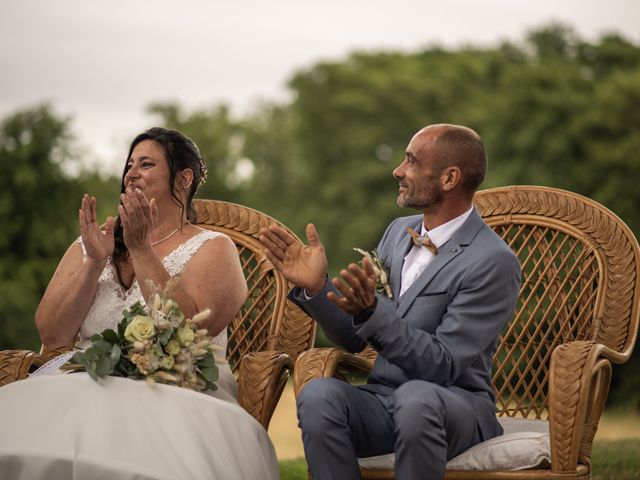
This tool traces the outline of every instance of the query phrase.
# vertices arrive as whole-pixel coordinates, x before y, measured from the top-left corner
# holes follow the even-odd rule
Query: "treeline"
[[[590,42],[579,37],[566,25],[550,25],[530,32],[520,41],[479,48],[473,46],[450,49],[432,46],[413,52],[356,52],[343,59],[321,63],[294,73],[288,82],[291,101],[259,104],[251,113],[237,119],[225,105],[188,111],[173,103],[160,103],[149,106],[153,124],[180,129],[196,141],[209,164],[209,179],[199,195],[253,206],[281,220],[302,236],[307,222],[315,222],[329,253],[332,272],[357,258],[352,247],[373,248],[392,217],[409,213],[396,207],[397,184],[391,175],[413,133],[426,124],[444,122],[468,125],[483,135],[490,159],[489,175],[483,187],[513,184],[537,184],[564,188],[594,198],[618,214],[638,236],[640,232],[640,190],[635,186],[640,174],[640,45],[613,33]],[[78,234],[76,212],[80,192],[87,190],[100,198],[103,218],[114,210],[120,179],[104,179],[90,172],[74,176],[65,175],[62,166],[77,155],[69,136],[70,120],[60,118],[47,106],[16,113],[3,121],[0,146],[0,348],[37,347],[39,342],[33,324],[33,312],[60,256]],[[633,365],[640,363],[637,354],[627,368],[616,369],[617,396],[640,393],[640,377],[631,374]]]

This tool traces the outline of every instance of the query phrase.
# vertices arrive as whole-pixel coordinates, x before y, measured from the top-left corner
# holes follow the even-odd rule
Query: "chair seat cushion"
[[[548,426],[548,422],[544,420],[535,420],[504,417],[499,420],[504,429],[504,434],[478,444],[465,451],[447,462],[447,469],[452,470],[521,470],[550,465],[550,450]],[[360,467],[366,469],[393,469],[394,461],[394,454],[376,456],[358,459]]]

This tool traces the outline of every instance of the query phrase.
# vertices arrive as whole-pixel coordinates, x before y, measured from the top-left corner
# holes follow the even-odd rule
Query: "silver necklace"
[[[167,240],[171,237],[176,233],[178,232],[178,231],[177,227],[176,229],[163,238],[157,241],[151,243],[151,246],[154,246]]]

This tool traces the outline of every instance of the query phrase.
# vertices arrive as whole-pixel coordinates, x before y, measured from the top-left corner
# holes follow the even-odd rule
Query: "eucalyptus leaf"
[[[151,349],[151,350],[156,356],[160,358],[163,356],[164,356],[164,352],[160,344],[156,343],[156,345],[155,343]]]
[[[102,335],[97,333],[90,337],[90,339],[92,343],[97,341],[102,340]]]
[[[96,373],[96,365],[97,361],[96,358],[91,358],[86,367],[87,371],[87,372],[94,380],[98,380],[98,377]]]
[[[111,361],[112,367],[115,367],[119,361],[121,357],[121,348],[116,344],[114,344],[111,353]]]
[[[72,356],[70,360],[78,364],[86,366],[87,364],[87,357],[84,351],[78,351]]]
[[[206,385],[205,389],[212,390],[217,390],[217,386],[215,383],[209,382],[205,380],[205,385]]]
[[[110,357],[114,345],[104,340],[100,339],[101,340],[94,341],[91,348],[95,349],[96,353],[100,356],[109,355]]]
[[[126,318],[130,319],[138,315],[146,315],[146,313],[143,306],[142,306],[141,302],[136,302],[127,310],[123,311],[123,316]]]
[[[202,369],[203,368],[199,369],[199,371],[201,375],[206,381],[210,382],[214,382],[218,380],[219,376],[219,372],[218,368],[214,364],[214,366]]]
[[[116,332],[112,329],[108,329],[102,332],[102,339],[111,344],[116,344],[120,343],[120,338]]]
[[[129,319],[125,317],[119,323],[117,327],[118,332],[118,336],[122,339],[124,339],[125,330],[130,322],[130,319]]]
[[[173,327],[169,327],[165,329],[160,331],[157,336],[158,341],[160,345],[166,345],[170,339],[173,334],[175,330]]]
[[[110,359],[110,356],[100,356],[97,361],[95,372],[97,376],[101,377],[105,377],[113,371],[112,366]]]
[[[179,322],[183,322],[181,321],[184,320],[184,315],[183,313],[176,304],[172,308],[170,312],[170,317],[173,319],[178,319]]]
[[[196,362],[197,371],[199,376],[205,381],[206,387],[208,389],[214,390],[217,388],[214,382],[218,381],[219,375],[219,371],[214,359],[212,351],[208,351],[206,355],[202,358]]]
[[[208,351],[206,355],[196,363],[197,366],[201,368],[209,368],[213,366],[215,366],[215,361],[213,355],[211,351]]]
[[[145,377],[138,371],[136,366],[127,358],[122,355],[120,360],[114,369],[114,375],[117,376],[128,378],[140,379]]]

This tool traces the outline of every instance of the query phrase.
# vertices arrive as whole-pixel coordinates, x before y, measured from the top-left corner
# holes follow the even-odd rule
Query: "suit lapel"
[[[403,316],[411,305],[418,294],[428,285],[438,272],[448,264],[454,258],[462,252],[462,248],[452,238],[440,247],[438,253],[429,263],[423,271],[404,294],[399,298],[398,315]]]
[[[403,316],[411,305],[419,293],[430,283],[440,270],[446,266],[452,260],[463,252],[465,247],[470,244],[484,223],[480,216],[474,209],[470,216],[451,238],[440,247],[437,255],[433,258],[414,282],[404,294],[399,298],[398,311],[399,316]],[[400,260],[400,271],[401,273],[402,264],[403,256]],[[399,285],[400,276],[397,277]]]

